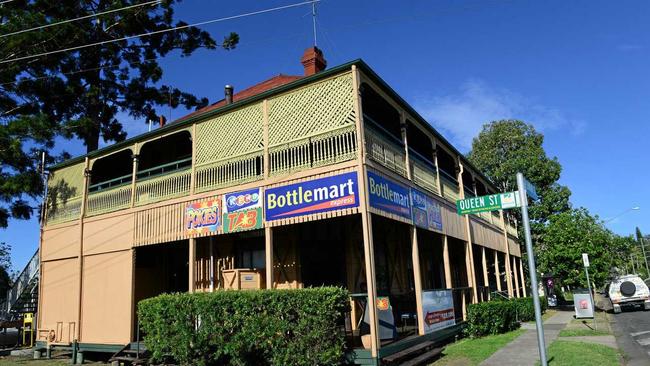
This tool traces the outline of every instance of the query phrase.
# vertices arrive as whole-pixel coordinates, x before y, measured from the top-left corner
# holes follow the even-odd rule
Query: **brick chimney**
[[[301,62],[304,67],[304,75],[309,76],[313,75],[325,69],[327,65],[326,61],[321,50],[314,46],[306,49],[301,59]]]

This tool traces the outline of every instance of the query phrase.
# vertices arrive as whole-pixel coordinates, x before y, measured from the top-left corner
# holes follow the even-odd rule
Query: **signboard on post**
[[[524,177],[524,185],[526,192],[528,196],[529,197],[534,200],[538,200],[538,197],[535,186],[526,179]]]
[[[455,324],[455,316],[452,293],[452,290],[431,290],[431,291],[422,291],[422,310],[421,319],[424,319],[424,328],[425,334],[451,326]]]
[[[582,253],[582,256],[584,267],[588,268],[589,266],[589,261],[588,254],[586,253]]]
[[[457,211],[459,215],[462,215],[475,213],[491,211],[521,207],[519,196],[516,192],[507,192],[505,193],[501,193],[477,197],[466,198],[456,201]]]

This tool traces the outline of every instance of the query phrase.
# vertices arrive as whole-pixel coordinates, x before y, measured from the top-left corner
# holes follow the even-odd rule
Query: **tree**
[[[529,207],[529,214],[532,221],[531,230],[535,238],[539,237],[544,226],[553,215],[568,211],[571,206],[569,200],[571,192],[567,187],[558,183],[562,169],[557,157],[549,157],[543,147],[544,136],[536,131],[533,126],[518,120],[500,120],[485,124],[478,136],[473,139],[471,151],[467,155],[468,159],[496,185],[500,191],[505,192],[517,190],[516,173],[521,172],[536,188],[541,201]]]
[[[198,48],[231,50],[238,44],[238,34],[231,33],[219,44],[206,32],[194,27],[140,37],[133,37],[188,24],[173,21],[173,0],[164,0],[147,6],[138,6],[48,28],[8,36],[0,39],[0,54],[4,55],[2,61],[8,61],[23,56],[55,51],[62,49],[132,37],[124,40],[35,58],[2,64],[3,88],[0,92],[4,117],[9,119],[40,112],[59,128],[59,132],[67,138],[75,137],[81,139],[89,152],[98,148],[100,137],[105,141],[120,141],[126,138],[122,125],[116,118],[117,112],[125,112],[135,118],[157,119],[157,106],[197,108],[207,105],[208,100],[160,83],[163,72],[157,60],[178,49],[182,56],[189,56]],[[136,5],[142,2],[129,0],[60,1],[50,0],[17,0],[0,7],[0,18],[3,22],[2,35],[29,28]]]
[[[12,285],[12,277],[15,277],[16,275],[11,268],[11,258],[10,260],[11,247],[7,244],[3,242],[0,242],[0,298],[4,298]]]
[[[157,108],[164,106],[194,108],[205,106],[209,101],[160,82],[164,73],[157,60],[176,50],[183,56],[189,56],[198,48],[233,50],[238,42],[238,34],[231,33],[219,44],[205,31],[192,27],[65,52],[55,53],[61,49],[109,41],[162,30],[187,24],[173,19],[173,5],[178,1],[166,0],[144,6],[137,6],[141,1],[129,0],[62,1],[48,0],[16,0],[0,5],[0,135],[0,227],[7,227],[9,217],[26,220],[33,214],[35,205],[29,204],[42,193],[43,186],[39,176],[40,151],[51,150],[56,135],[68,138],[78,138],[84,143],[88,152],[98,149],[100,138],[107,142],[123,140],[127,137],[122,124],[116,117],[119,112],[127,113],[134,118],[157,119]],[[22,30],[127,7],[131,8],[46,28],[9,35]],[[49,55],[12,62],[16,58],[54,51]],[[47,164],[67,156],[54,157],[47,155]]]
[[[586,287],[586,279],[582,259],[582,253],[588,253],[590,261],[589,274],[596,286],[603,286],[611,277],[611,270],[625,263],[627,254],[634,241],[632,237],[619,237],[609,232],[597,218],[593,216],[584,208],[580,208],[556,214],[550,217],[541,239],[545,243],[544,250],[535,251],[540,272],[553,273],[560,282],[571,287]]]
[[[646,240],[642,234],[640,229],[636,226],[636,241],[640,249],[641,260],[641,264],[645,269],[645,278],[650,276],[650,272],[648,264],[648,249]]]

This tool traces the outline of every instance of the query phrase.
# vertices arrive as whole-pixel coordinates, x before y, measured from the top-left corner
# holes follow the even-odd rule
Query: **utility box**
[[[573,295],[574,302],[575,314],[576,319],[585,318],[594,318],[594,311],[593,306],[589,292],[586,290],[581,290],[579,291],[575,291]]]
[[[224,282],[224,289],[229,290],[229,289],[238,290],[252,290],[263,289],[265,286],[265,280],[263,271],[256,269],[231,269],[223,270],[222,274]]]

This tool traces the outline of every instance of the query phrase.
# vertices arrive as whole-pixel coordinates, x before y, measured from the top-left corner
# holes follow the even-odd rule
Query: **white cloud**
[[[470,150],[472,140],[478,133],[484,124],[494,120],[507,119],[519,119],[532,124],[540,131],[545,131],[565,129],[572,134],[576,135],[582,133],[584,126],[583,122],[569,119],[560,110],[537,104],[529,99],[508,90],[492,88],[479,80],[469,80],[462,84],[457,93],[443,96],[426,97],[420,98],[416,101],[416,109],[436,128],[458,145],[461,150]]]

